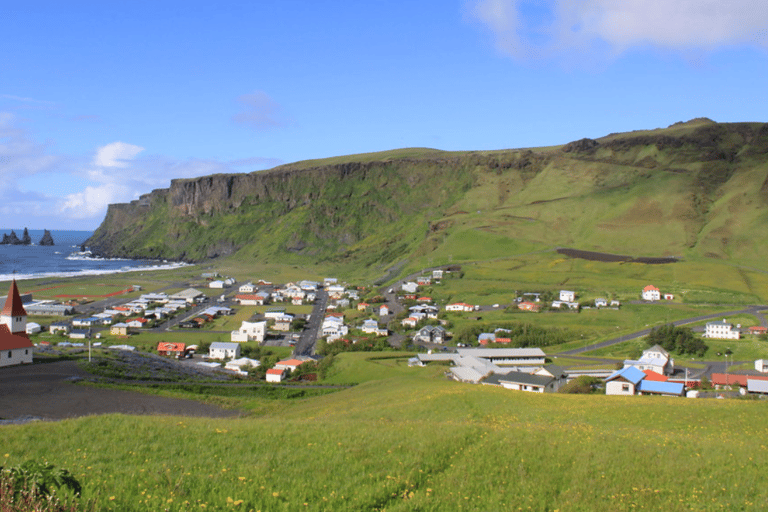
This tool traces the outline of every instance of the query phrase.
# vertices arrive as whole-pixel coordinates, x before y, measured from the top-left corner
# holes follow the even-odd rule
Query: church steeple
[[[26,325],[27,313],[23,306],[15,279],[12,282],[5,304],[0,315],[0,323],[5,324],[12,334],[21,335],[26,336]]]

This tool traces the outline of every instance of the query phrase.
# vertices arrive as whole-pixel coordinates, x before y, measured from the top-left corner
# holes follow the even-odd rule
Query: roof
[[[158,351],[166,351],[183,352],[185,349],[185,343],[165,342],[159,342],[157,348]]]
[[[645,393],[664,394],[681,396],[683,394],[684,386],[682,383],[666,382],[662,382],[650,380],[644,380],[639,383],[637,390],[640,392]]]
[[[643,350],[643,354],[650,352],[659,352],[664,355],[668,357],[669,353],[659,345],[657,344],[645,350]]]
[[[667,377],[652,370],[645,370],[642,372],[646,374],[645,380],[650,381],[662,382],[666,382],[668,380]]]
[[[234,299],[241,300],[264,300],[264,296],[257,294],[236,294]]]
[[[269,375],[281,375],[285,372],[284,371],[283,369],[270,368],[272,369],[268,369],[266,373]]]
[[[497,349],[491,348],[457,348],[457,353],[463,356],[471,356],[489,358],[497,358],[501,357],[506,358],[532,357],[539,358],[544,358],[545,354],[540,348],[501,348]]]
[[[509,372],[503,377],[499,379],[499,382],[503,382],[519,384],[524,384],[542,386],[546,386],[552,382],[553,378],[548,376],[538,375],[521,372]]]
[[[2,310],[2,315],[7,316],[26,316],[27,314],[23,306],[18,289],[15,279],[14,279],[11,284],[5,304]]]
[[[11,334],[8,328],[5,324],[0,324],[0,350],[11,350],[21,348],[33,348],[33,344],[27,337]]]
[[[652,285],[648,285],[642,289],[644,290],[642,291],[659,291],[659,289]]]
[[[290,359],[288,360],[279,361],[276,365],[291,366],[298,366],[304,363],[305,361],[300,360],[296,359]]]
[[[737,384],[741,386],[747,386],[747,375],[732,374],[716,373],[711,374],[711,383],[714,385],[728,385]]]
[[[642,381],[646,376],[644,372],[633,366],[629,366],[621,370],[616,371],[610,376],[606,380],[606,382],[619,378],[623,378],[623,379],[628,381],[635,385]]]
[[[212,342],[210,346],[210,349],[235,349],[235,348],[240,346],[240,344],[239,343],[227,342]]]

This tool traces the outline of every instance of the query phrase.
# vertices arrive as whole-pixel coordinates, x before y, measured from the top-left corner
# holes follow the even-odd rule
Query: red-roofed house
[[[299,366],[305,362],[301,360],[295,359],[286,360],[280,361],[275,365],[274,369],[288,370],[292,371],[299,367]]]
[[[768,328],[761,326],[749,326],[748,330],[750,334],[757,335],[766,334],[767,331],[768,333]]]
[[[186,347],[184,343],[164,342],[160,342],[157,347],[158,353],[160,355],[174,356],[181,357],[184,355]]]
[[[265,297],[261,295],[255,294],[236,294],[235,299],[242,305],[251,305],[260,306],[264,305]]]
[[[655,301],[660,300],[660,290],[653,285],[649,285],[644,287],[642,293],[642,300]]]
[[[0,367],[22,364],[33,363],[32,356],[34,346],[30,340],[26,336],[13,335],[5,324],[0,324]]]
[[[428,303],[432,301],[431,297],[423,296],[425,297],[420,297],[415,301],[422,303]]]
[[[541,306],[537,304],[532,302],[525,301],[518,303],[518,309],[526,311],[537,312],[539,311],[540,307]]]
[[[129,326],[127,327],[137,328],[141,328],[145,326],[149,321],[148,319],[144,318],[135,318],[125,323]]]
[[[449,304],[444,307],[446,311],[474,311],[474,306],[464,303],[452,303],[454,304]]]
[[[275,382],[279,383],[284,379],[286,374],[286,369],[281,369],[273,368],[267,370],[266,375],[266,382]]]

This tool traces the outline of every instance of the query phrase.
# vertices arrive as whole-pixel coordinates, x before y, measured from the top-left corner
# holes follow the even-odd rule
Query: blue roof
[[[644,372],[633,366],[629,366],[625,368],[617,371],[607,378],[606,381],[609,381],[619,377],[621,377],[635,385],[642,381],[646,376]]]
[[[667,382],[644,380],[638,386],[638,391],[648,393],[655,393],[675,395],[683,395],[684,385],[680,383]]]

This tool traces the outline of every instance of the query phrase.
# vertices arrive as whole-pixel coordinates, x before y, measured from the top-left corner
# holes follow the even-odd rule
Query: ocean
[[[93,233],[89,231],[50,230],[55,246],[38,246],[44,232],[43,230],[29,230],[32,245],[26,246],[0,245],[0,281],[4,281],[51,277],[71,277],[137,271],[143,271],[176,268],[185,264],[164,261],[150,260],[108,259],[91,257],[89,252],[81,252],[81,246]],[[17,238],[22,239],[23,229],[14,228]],[[0,236],[11,233],[11,229],[0,229]]]

